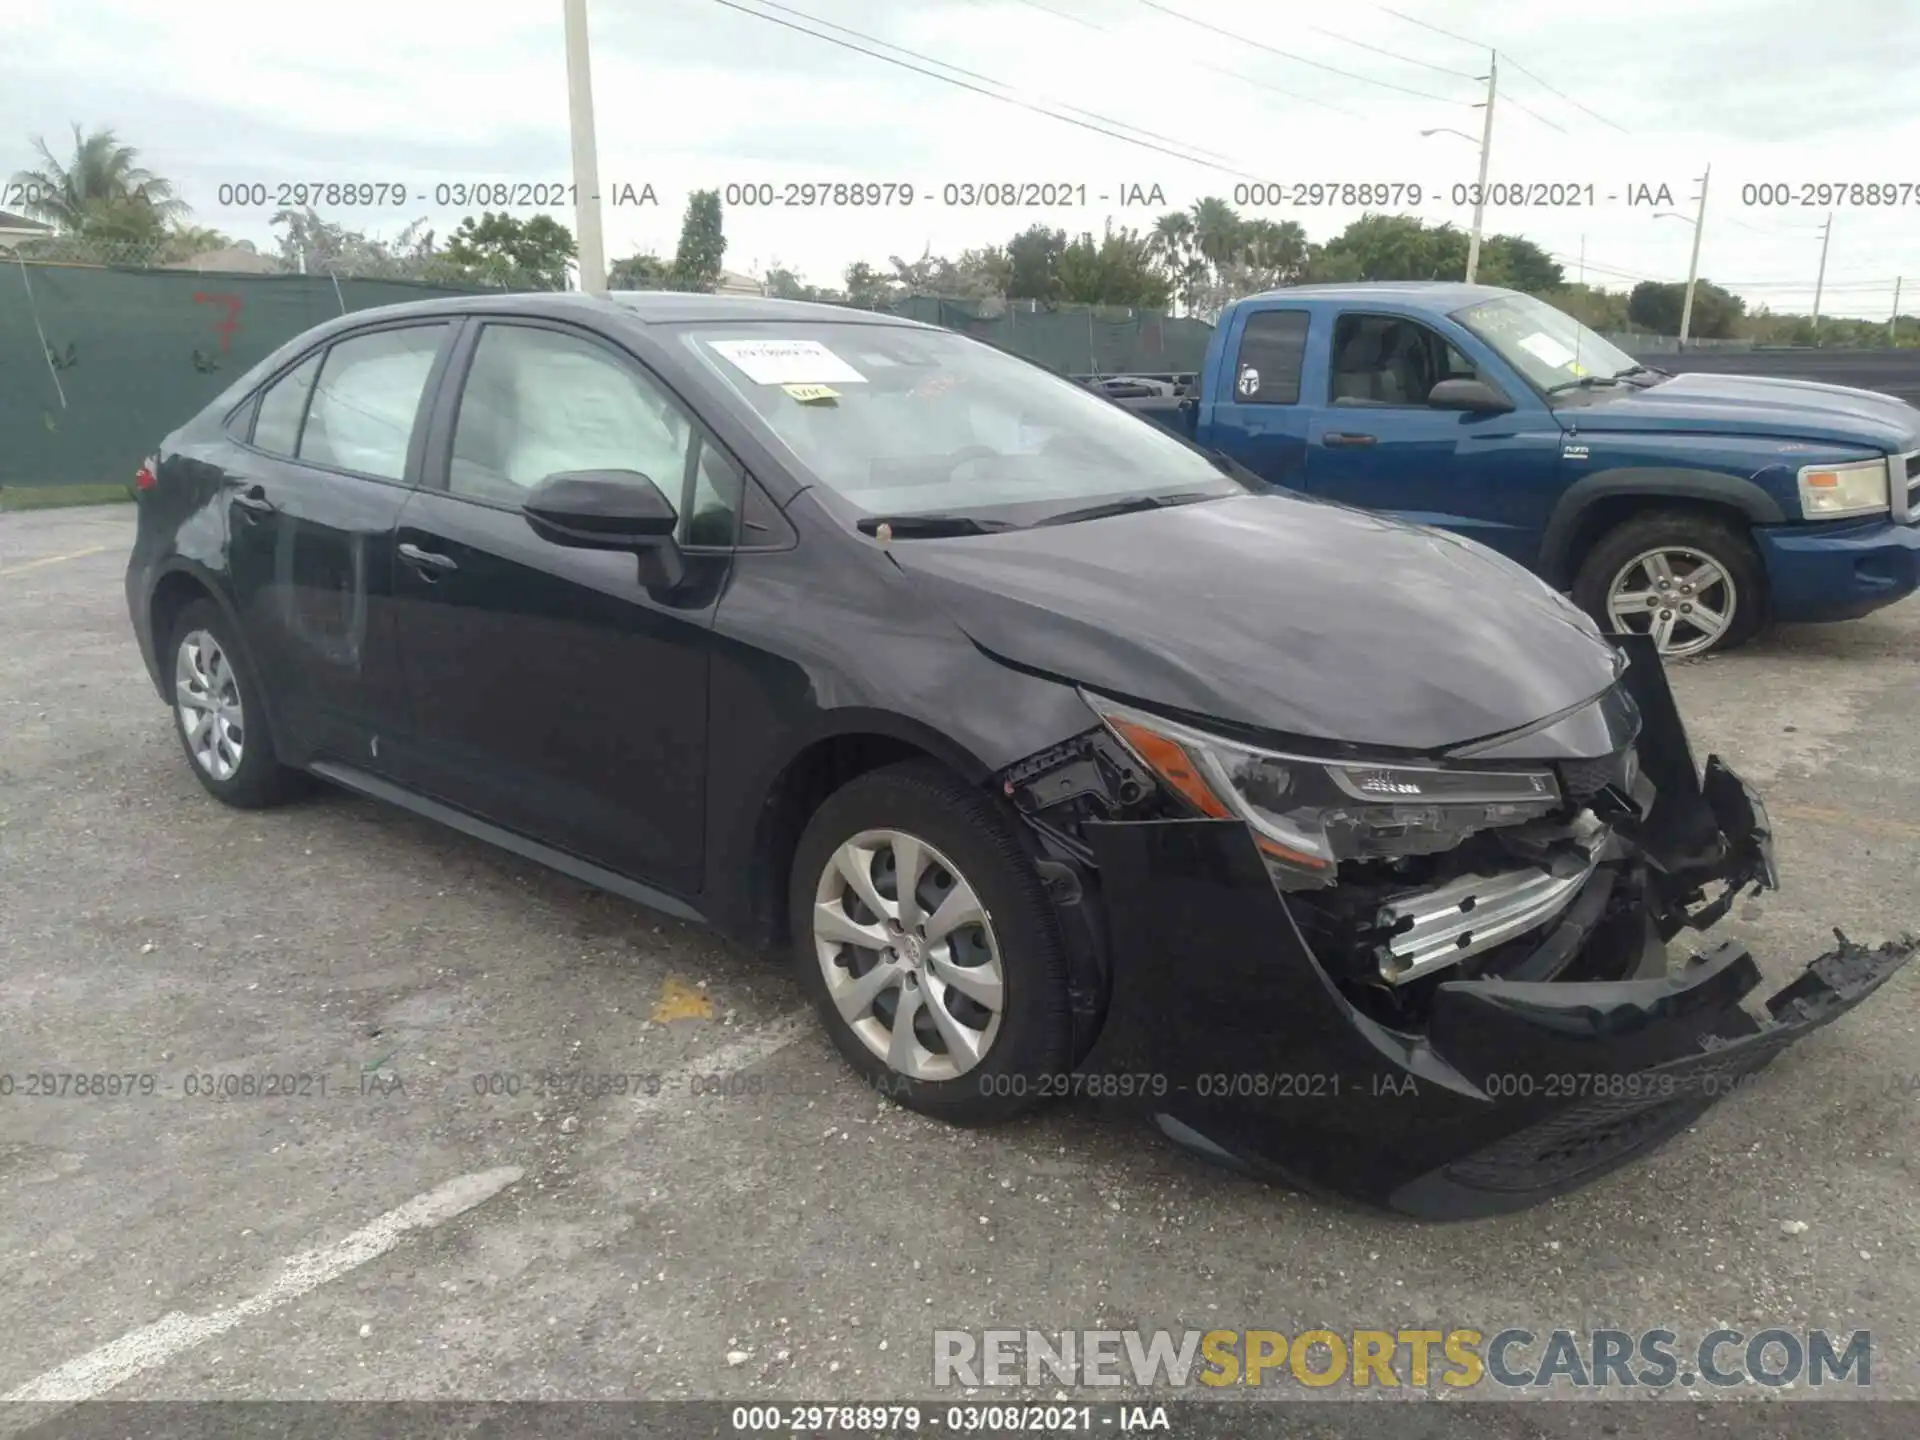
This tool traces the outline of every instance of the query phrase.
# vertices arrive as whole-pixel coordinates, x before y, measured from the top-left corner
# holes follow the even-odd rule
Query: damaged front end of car
[[[1216,1159],[1314,1191],[1424,1218],[1461,1218],[1521,1208],[1586,1183],[1677,1133],[1796,1039],[1858,1003],[1920,948],[1912,937],[1871,949],[1840,939],[1754,1016],[1741,1003],[1762,981],[1752,953],[1730,940],[1669,964],[1668,942],[1718,923],[1742,895],[1777,886],[1768,816],[1760,798],[1715,756],[1697,767],[1656,650],[1642,637],[1618,637],[1625,666],[1612,690],[1570,713],[1430,759],[1286,753],[1089,694],[1102,725],[1002,773],[999,784],[1032,828],[1075,967],[1073,995],[1089,1092],[1143,1099],[1166,1134]]]

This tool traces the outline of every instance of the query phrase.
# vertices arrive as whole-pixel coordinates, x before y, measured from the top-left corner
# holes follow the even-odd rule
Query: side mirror
[[[631,550],[649,547],[671,538],[679,520],[673,506],[650,478],[635,471],[600,470],[553,473],[530,490],[520,507],[532,528],[552,543],[578,548]]]
[[[521,511],[534,531],[550,543],[575,548],[634,552],[640,556],[641,581],[650,588],[670,588],[679,584],[684,572],[682,557],[673,536],[679,522],[675,508],[651,478],[637,471],[598,470],[555,473],[538,482],[522,502]]]
[[[1438,382],[1430,390],[1427,403],[1430,408],[1488,414],[1512,411],[1515,407],[1508,398],[1486,382],[1475,378],[1455,378]]]

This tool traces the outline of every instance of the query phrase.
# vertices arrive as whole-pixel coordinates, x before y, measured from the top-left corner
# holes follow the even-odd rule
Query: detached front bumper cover
[[[1672,1137],[1800,1038],[1857,1005],[1920,950],[1915,936],[1869,949],[1842,936],[1755,1015],[1741,1004],[1763,979],[1752,953],[1730,940],[1693,956],[1671,973],[1606,982],[1451,980],[1437,986],[1424,1035],[1388,1030],[1355,1008],[1329,979],[1269,878],[1245,826],[1229,819],[1096,822],[1086,828],[1105,896],[1113,971],[1110,1006],[1083,1072],[1135,1077],[1122,1091],[1144,1095],[1167,1134],[1220,1160],[1318,1192],[1428,1219],[1464,1218],[1524,1208],[1593,1180]],[[1674,933],[1715,923],[1745,888],[1775,883],[1769,824],[1759,797],[1713,756],[1698,773],[1651,646],[1631,648],[1630,687],[1642,712],[1641,761],[1659,796],[1631,839],[1638,856],[1625,873],[1641,898],[1602,942],[1660,952]]]

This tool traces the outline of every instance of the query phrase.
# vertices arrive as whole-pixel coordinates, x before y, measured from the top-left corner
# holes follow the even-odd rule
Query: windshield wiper
[[[1036,527],[1071,523],[1185,504],[1222,497],[1214,492],[1200,491],[1160,495],[1139,496],[1057,512],[1035,522]]]
[[[982,519],[962,513],[942,512],[930,512],[898,516],[867,516],[857,521],[857,529],[870,536],[876,535],[880,525],[887,525],[893,538],[935,538],[1003,532],[1017,527],[1008,522]]]
[[[1671,378],[1670,372],[1637,363],[1616,373],[1612,378],[1616,380],[1624,380],[1631,377],[1646,376],[1656,377],[1660,379]]]
[[[1588,389],[1604,385],[1614,385],[1623,383],[1618,376],[1587,375],[1548,387],[1544,394],[1551,395],[1575,389]]]

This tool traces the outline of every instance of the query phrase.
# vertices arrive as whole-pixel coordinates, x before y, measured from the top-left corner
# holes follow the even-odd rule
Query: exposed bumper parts
[[[1746,888],[1775,884],[1769,824],[1761,800],[1715,756],[1698,772],[1652,647],[1629,643],[1629,688],[1642,714],[1641,764],[1658,797],[1640,820],[1619,823],[1628,854],[1605,867],[1611,892],[1603,917],[1543,927],[1541,946],[1576,943],[1606,962],[1571,972],[1639,977],[1601,980],[1440,979],[1420,1033],[1384,1027],[1353,1004],[1317,958],[1239,821],[1202,819],[1112,820],[1082,829],[1099,873],[1111,970],[1108,1007],[1082,1072],[1132,1078],[1094,1092],[1141,1095],[1167,1134],[1218,1159],[1307,1189],[1422,1218],[1462,1218],[1522,1208],[1584,1184],[1664,1142],[1758,1072],[1791,1043],[1861,1002],[1920,949],[1915,936],[1869,948],[1842,937],[1755,1014],[1741,1004],[1763,979],[1752,953],[1728,940],[1667,969],[1666,941],[1717,922]]]

